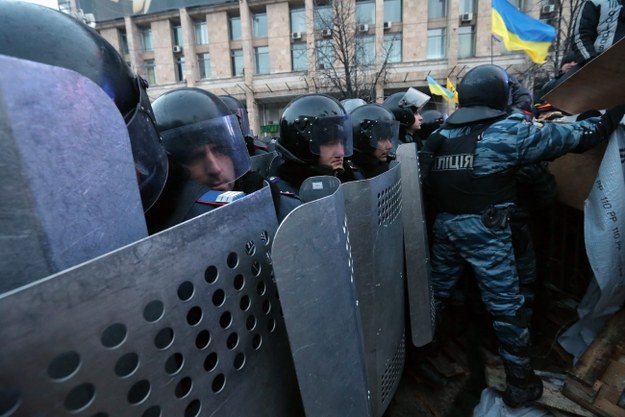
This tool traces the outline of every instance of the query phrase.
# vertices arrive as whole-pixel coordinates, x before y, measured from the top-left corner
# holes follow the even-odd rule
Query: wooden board
[[[557,108],[572,114],[576,114],[593,109],[606,109],[625,102],[625,60],[625,37],[590,61],[580,69],[544,96],[543,100]]]

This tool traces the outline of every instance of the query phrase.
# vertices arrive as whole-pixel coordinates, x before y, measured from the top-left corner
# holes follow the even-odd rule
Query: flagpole
[[[491,58],[490,56],[491,60],[491,64],[493,64],[493,36],[491,33],[491,37],[490,44],[491,48],[490,52]]]

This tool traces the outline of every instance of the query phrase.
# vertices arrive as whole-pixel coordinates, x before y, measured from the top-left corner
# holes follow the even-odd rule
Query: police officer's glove
[[[606,139],[614,132],[625,114],[625,104],[621,104],[611,108],[607,110],[601,117],[598,127],[599,133]]]

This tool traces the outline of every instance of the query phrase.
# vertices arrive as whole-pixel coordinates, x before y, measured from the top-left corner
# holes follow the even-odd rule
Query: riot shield
[[[271,164],[273,160],[277,155],[274,151],[269,153],[261,154],[250,157],[250,170],[258,173],[265,178],[269,176],[269,171]]]
[[[416,144],[410,143],[399,145],[397,152],[397,158],[401,165],[402,188],[402,217],[404,233],[404,250],[410,319],[410,326],[412,343],[417,347],[422,346],[432,341],[434,330],[434,317],[433,296],[431,288],[429,248],[428,244],[426,222],[422,196]]]
[[[124,120],[110,98],[93,82],[73,71],[0,55],[0,196],[0,293],[19,287],[143,238],[147,233],[128,135]]]
[[[334,194],[299,206],[287,215],[278,228],[272,248],[275,276],[304,407],[307,416],[344,417],[367,417],[372,415],[368,398],[361,326],[352,274],[353,268],[342,193],[340,187]]]
[[[72,415],[107,416],[198,416],[247,416],[282,417],[304,416],[272,271],[269,247],[277,222],[270,189],[266,187],[237,201],[96,259],[0,297],[0,414],[4,416],[49,416]]]
[[[338,178],[330,176],[314,176],[305,179],[300,187],[299,194],[300,199],[304,203],[308,202],[331,195],[338,189],[341,184]]]
[[[403,239],[401,214],[402,204],[400,169],[398,164],[386,172],[371,179],[345,183],[341,187],[344,193],[348,227],[351,245],[354,268],[354,275],[362,321],[367,372],[374,416],[379,417],[384,413],[399,384],[405,360],[403,253]]]

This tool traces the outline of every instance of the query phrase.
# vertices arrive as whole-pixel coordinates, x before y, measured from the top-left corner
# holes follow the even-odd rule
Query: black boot
[[[516,408],[528,405],[530,403],[537,400],[542,396],[543,390],[543,385],[542,381],[534,372],[531,366],[521,366],[504,361],[504,365],[506,376],[506,389],[503,395],[503,400],[508,407]]]

